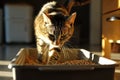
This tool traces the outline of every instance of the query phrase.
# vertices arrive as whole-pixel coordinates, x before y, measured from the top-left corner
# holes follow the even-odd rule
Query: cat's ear
[[[51,21],[49,17],[50,16],[44,13],[42,13],[44,21],[46,24],[49,24]]]
[[[75,12],[71,14],[66,21],[70,24],[74,24],[74,23],[76,16],[76,12]]]

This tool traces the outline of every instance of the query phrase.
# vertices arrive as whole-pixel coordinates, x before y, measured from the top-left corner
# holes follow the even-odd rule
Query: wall
[[[91,4],[90,13],[90,45],[96,45],[100,46],[101,44],[101,0],[91,0]]]

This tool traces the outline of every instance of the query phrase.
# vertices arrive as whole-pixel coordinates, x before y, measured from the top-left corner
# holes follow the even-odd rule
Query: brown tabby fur
[[[34,24],[35,28],[34,26],[36,38],[36,42],[38,53],[38,57],[39,61],[46,63],[49,63],[50,58],[54,55],[57,54],[59,58],[60,56],[61,58],[61,54],[62,48],[66,42],[70,39],[73,34],[74,30],[74,22],[76,17],[76,13],[74,13],[71,15],[69,15],[69,14],[65,7],[60,4],[56,3],[58,2],[53,1],[53,2],[46,3],[42,8],[36,18]]]

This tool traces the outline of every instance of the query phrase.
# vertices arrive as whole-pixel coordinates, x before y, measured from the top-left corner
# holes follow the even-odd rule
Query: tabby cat
[[[62,48],[67,41],[72,37],[74,30],[74,23],[76,16],[76,12],[71,14],[70,16],[67,10],[64,6],[60,4],[55,1],[51,1],[53,2],[49,2],[44,5],[41,9],[39,13],[35,19],[34,26],[36,39],[36,43],[38,52],[38,60],[41,62],[48,64],[50,59],[53,55],[59,55],[54,59],[59,59],[60,56],[61,58],[61,54]]]

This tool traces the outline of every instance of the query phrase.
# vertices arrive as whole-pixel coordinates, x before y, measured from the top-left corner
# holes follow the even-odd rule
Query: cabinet
[[[113,11],[119,8],[120,8],[120,0],[102,0],[102,12],[103,14],[109,12]]]
[[[102,0],[103,5],[102,6],[102,55],[108,58],[111,58],[111,54],[112,44],[115,40],[115,42],[118,40],[120,40],[120,21],[115,21],[111,22],[107,21],[107,18],[109,18],[113,16],[119,16],[120,18],[120,0]]]
[[[33,30],[32,32],[33,28],[33,16],[32,18],[33,14],[33,10],[32,6],[23,4],[6,4],[5,7],[5,20],[4,18],[5,22],[5,38],[7,43],[16,42],[21,42],[28,43],[32,42],[32,36],[33,32],[32,34]]]

